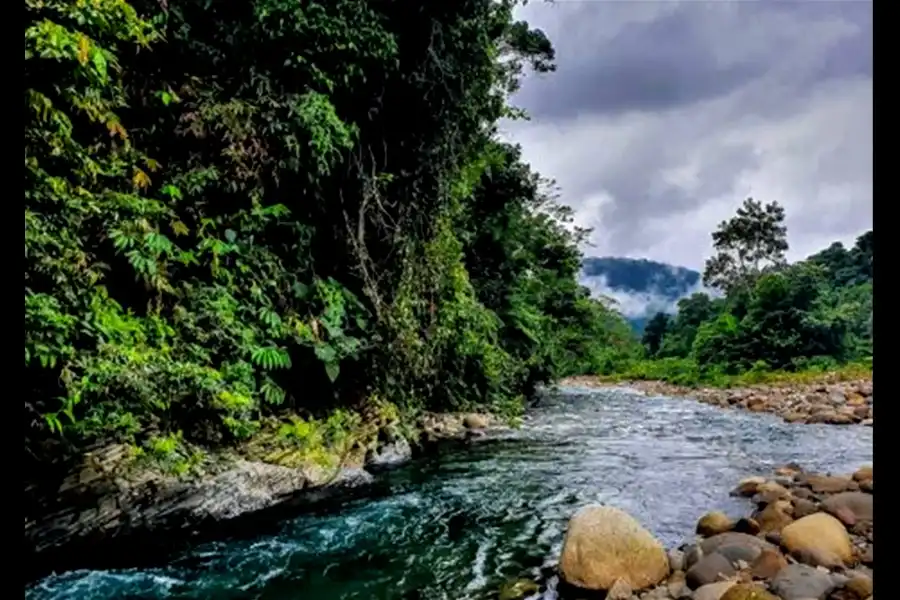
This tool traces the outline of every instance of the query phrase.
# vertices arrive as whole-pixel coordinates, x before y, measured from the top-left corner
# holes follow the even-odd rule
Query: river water
[[[151,569],[72,572],[43,579],[26,589],[26,600],[187,599],[210,600],[493,599],[505,580],[549,573],[559,553],[568,516],[585,503],[616,505],[636,517],[669,547],[680,544],[691,535],[697,518],[710,509],[721,509],[738,517],[748,512],[747,502],[727,496],[738,480],[750,474],[764,474],[791,460],[820,471],[849,472],[872,460],[872,428],[788,424],[772,416],[724,410],[688,400],[642,396],[631,391],[566,389],[561,395],[545,399],[529,413],[523,426],[462,449],[423,459],[381,476],[388,493],[299,517],[260,537],[200,544],[168,564]],[[556,599],[552,577],[541,599]]]

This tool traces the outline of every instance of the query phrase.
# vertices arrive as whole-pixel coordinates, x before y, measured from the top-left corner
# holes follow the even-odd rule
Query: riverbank
[[[366,444],[354,443],[346,451],[323,462],[320,456],[287,448],[261,436],[240,447],[203,456],[202,464],[186,472],[175,473],[126,445],[110,445],[86,454],[81,464],[60,482],[31,500],[43,504],[25,520],[25,551],[30,558],[26,581],[50,572],[86,568],[107,568],[151,562],[189,542],[211,537],[252,532],[281,519],[301,508],[312,508],[326,501],[346,500],[371,491],[377,482],[372,473],[402,465],[417,455],[435,451],[441,443],[470,443],[505,425],[498,417],[477,413],[422,414],[405,436],[392,426],[377,426]],[[35,492],[26,485],[26,497]]]
[[[697,540],[667,551],[654,537],[623,511],[606,507],[584,507],[570,520],[560,562],[561,596],[566,597],[567,579],[574,590],[587,589],[607,592],[606,600],[871,600],[873,593],[874,559],[873,468],[866,465],[851,475],[838,476],[805,472],[795,464],[778,468],[771,477],[751,477],[739,482],[732,495],[748,498],[755,508],[749,515],[736,519],[716,510],[700,517],[696,528]],[[519,582],[509,585],[503,599],[526,598],[527,594],[513,595],[514,586],[535,594],[541,586]]]
[[[775,381],[771,383],[726,388],[714,387],[687,387],[660,381],[611,381],[602,377],[581,376],[562,380],[559,385],[564,386],[598,388],[614,386],[629,388],[648,395],[661,395],[690,398],[708,404],[723,408],[747,410],[751,412],[776,414],[786,422],[793,423],[844,425],[856,424],[872,426],[874,422],[873,401],[873,385],[871,377],[837,381],[824,373],[819,379],[800,383],[792,381]]]

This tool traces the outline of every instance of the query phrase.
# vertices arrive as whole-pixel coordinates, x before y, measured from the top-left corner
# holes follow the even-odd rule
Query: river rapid
[[[569,516],[584,503],[615,505],[636,517],[670,548],[691,537],[698,517],[716,508],[739,517],[747,512],[747,501],[727,496],[739,479],[794,461],[813,471],[851,472],[873,458],[871,427],[788,424],[771,415],[725,410],[684,399],[648,397],[623,389],[595,390],[567,388],[530,410],[522,428],[493,435],[468,447],[425,458],[380,476],[379,494],[298,517],[252,539],[236,539],[200,544],[159,567],[109,571],[76,571],[46,578],[26,588],[26,600],[188,599],[209,600],[494,599],[505,580],[527,577],[548,582],[542,600],[557,598],[552,573]]]

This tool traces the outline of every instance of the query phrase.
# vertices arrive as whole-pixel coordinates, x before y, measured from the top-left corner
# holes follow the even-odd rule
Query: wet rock
[[[852,526],[858,521],[873,521],[873,495],[865,492],[843,492],[829,497],[824,500],[822,504],[822,508],[842,521],[845,525]],[[849,514],[853,519],[845,518]]]
[[[489,425],[489,421],[488,417],[482,414],[475,413],[471,413],[464,416],[463,421],[463,425],[468,429],[486,429]]]
[[[757,550],[756,554],[765,549],[776,549],[772,544],[752,535],[734,532],[727,532],[703,540],[699,545],[704,555],[710,554],[714,552],[719,548],[723,546],[745,546]]]
[[[784,600],[824,600],[830,591],[834,589],[835,585],[831,577],[828,573],[806,565],[794,564],[784,568],[772,579],[770,587],[772,591]]]
[[[686,572],[686,582],[689,588],[693,590],[708,584],[726,579],[736,574],[737,570],[733,565],[731,560],[719,553],[713,553],[705,556],[701,559]]]
[[[802,498],[793,498],[793,515],[796,520],[806,516],[813,514],[819,511],[818,505],[814,502],[810,500]]]
[[[703,516],[698,522],[696,528],[696,533],[701,536],[705,537],[709,537],[732,530],[734,523],[725,513],[718,511],[713,511]]]
[[[750,570],[751,576],[756,579],[770,579],[789,564],[781,552],[773,550],[763,550],[757,558],[752,562]]]
[[[665,584],[670,598],[678,598],[684,596],[690,596],[690,589],[687,587],[685,573],[682,571],[674,571]]]
[[[612,587],[606,592],[606,600],[630,600],[632,596],[632,589],[628,582],[625,579],[621,578],[616,580]]]
[[[693,544],[686,547],[683,554],[683,570],[688,570],[703,557],[704,553],[699,544]]]
[[[746,478],[740,481],[736,487],[730,494],[734,496],[749,497],[755,496],[758,491],[758,487],[766,483],[766,478],[754,476]]]
[[[758,522],[762,532],[776,531],[780,531],[786,526],[793,522],[793,517],[787,512],[792,511],[792,507],[791,503],[784,500],[779,500],[768,505],[761,511],[754,515],[754,519]]]
[[[674,572],[683,571],[685,562],[684,557],[684,552],[676,549],[671,549],[666,553],[669,561],[670,570]]]
[[[727,591],[736,585],[736,581],[722,581],[704,585],[696,589],[693,593],[692,600],[720,600]]]
[[[856,575],[849,579],[829,596],[829,600],[865,600],[869,598],[873,595],[873,584],[872,579],[864,575]]]
[[[380,446],[376,451],[369,454],[366,458],[366,467],[374,469],[384,469],[401,465],[409,461],[412,457],[412,449],[408,441],[403,438],[399,438],[391,442]]]
[[[742,583],[732,587],[722,596],[720,600],[780,600],[763,587],[757,584],[746,583]]]
[[[525,579],[507,581],[500,589],[498,597],[499,600],[522,600],[540,591],[540,587],[536,582]]]
[[[726,557],[734,566],[738,567],[742,564],[749,565],[755,561],[760,555],[762,551],[760,548],[744,544],[726,544],[717,548],[715,553]]]
[[[808,486],[813,492],[830,494],[843,492],[848,490],[852,485],[852,479],[847,477],[815,475],[806,475],[798,479],[798,483]]]
[[[874,549],[874,545],[872,544],[867,547],[862,554],[859,560],[865,565],[871,567],[874,565],[874,557],[873,553]]]
[[[634,590],[641,590],[657,584],[669,575],[669,560],[661,543],[628,514],[616,508],[603,506],[588,506],[581,509],[570,519],[563,546],[559,567],[562,578],[572,586],[589,590],[608,590],[621,578]]]
[[[92,508],[77,509],[75,503],[57,514],[51,514],[38,523],[27,524],[25,531],[26,543],[38,553],[90,538],[103,540],[138,533],[189,530],[199,525],[213,526],[290,502],[316,502],[372,484],[373,478],[366,470],[355,468],[341,469],[330,474],[312,469],[303,469],[236,459],[221,467],[218,473],[191,480],[181,480],[170,478],[147,478],[141,481],[116,480],[103,487]],[[67,492],[88,497],[98,491],[92,481],[87,489],[69,484]]]
[[[743,533],[754,536],[761,532],[760,524],[755,519],[747,517],[741,517],[735,524],[732,531],[740,533]]]
[[[822,512],[801,518],[782,529],[782,546],[796,558],[802,562],[816,566],[822,566],[830,568],[841,566],[848,564],[853,560],[853,547],[849,536],[843,524],[834,517]]]
[[[753,500],[758,504],[764,503],[766,504],[780,500],[790,498],[791,494],[789,490],[782,485],[774,481],[766,481],[766,482],[758,486],[756,490],[756,495],[760,498],[757,500]]]
[[[789,463],[778,468],[773,472],[778,476],[785,476],[793,478],[803,472],[803,468],[796,463]]]

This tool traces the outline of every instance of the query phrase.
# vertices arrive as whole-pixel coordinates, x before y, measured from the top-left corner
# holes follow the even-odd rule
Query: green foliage
[[[515,149],[497,141],[497,120],[519,114],[505,103],[525,68],[553,71],[553,48],[543,33],[513,19],[514,2],[489,0],[409,6],[360,0],[254,0],[244,3],[26,0],[25,157],[26,452],[37,464],[74,456],[91,444],[125,439],[161,457],[199,446],[242,443],[265,432],[272,418],[288,423],[281,438],[312,449],[344,447],[371,398],[388,398],[403,412],[484,407],[514,415],[537,384],[559,376],[595,370],[634,353],[637,346],[622,318],[577,284],[582,236]]]
[[[597,370],[602,375],[647,379],[658,379],[686,385],[702,382],[715,385],[737,381],[748,383],[767,381],[787,373],[817,373],[842,369],[846,365],[872,365],[872,257],[873,235],[871,231],[861,235],[851,252],[836,244],[804,261],[782,266],[777,270],[767,269],[751,272],[723,298],[713,299],[702,293],[679,301],[679,311],[673,319],[658,314],[648,325],[644,337],[644,356],[650,360],[621,360],[615,368]]]
[[[776,202],[764,205],[748,197],[732,219],[722,222],[712,234],[713,244],[716,254],[707,261],[703,276],[703,284],[733,294],[737,289],[752,286],[756,278],[768,271],[782,267],[785,263],[784,255],[788,248],[784,209]]]

